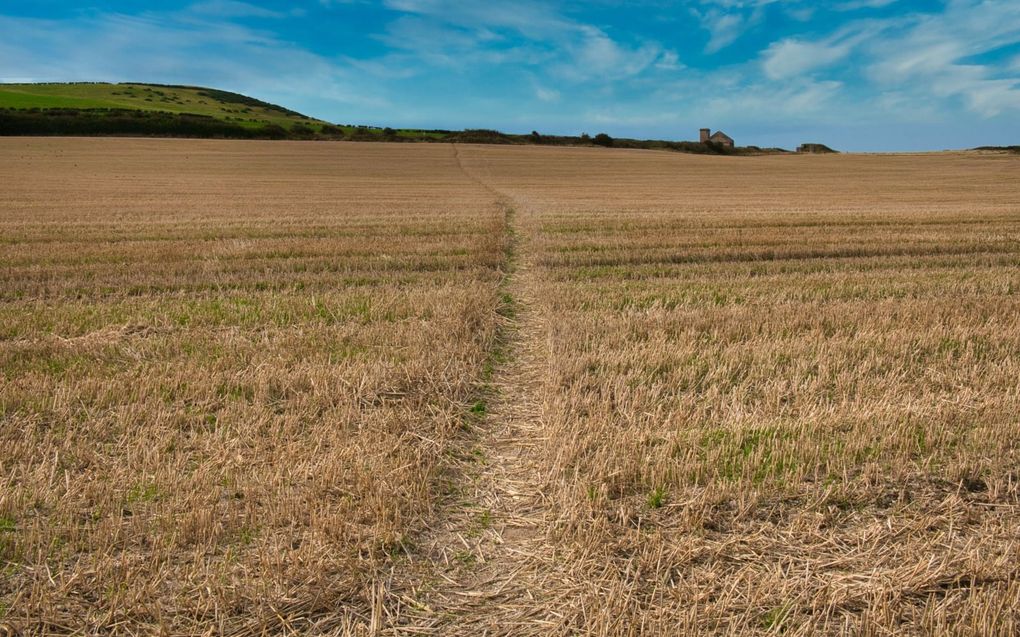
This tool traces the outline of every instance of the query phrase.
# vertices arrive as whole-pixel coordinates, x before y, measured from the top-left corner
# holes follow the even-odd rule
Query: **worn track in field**
[[[552,508],[543,495],[547,477],[540,469],[539,455],[546,438],[537,396],[546,357],[545,328],[534,307],[531,236],[517,203],[466,166],[459,149],[453,146],[456,161],[465,174],[491,192],[504,211],[505,254],[500,295],[501,328],[497,344],[490,353],[490,377],[487,385],[481,388],[470,431],[463,436],[451,462],[447,501],[438,517],[440,526],[431,530],[417,550],[416,580],[401,597],[391,630],[396,634],[488,635],[548,634],[563,628],[554,610],[559,604],[550,598],[557,576],[547,536]]]

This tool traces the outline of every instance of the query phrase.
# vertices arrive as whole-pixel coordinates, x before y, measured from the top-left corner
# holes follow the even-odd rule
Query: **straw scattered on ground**
[[[1016,157],[994,154],[726,158],[619,150],[481,146],[11,139],[0,142],[0,230],[0,561],[0,624],[28,633],[343,634],[1012,634],[1020,623],[1020,472],[1020,189]]]

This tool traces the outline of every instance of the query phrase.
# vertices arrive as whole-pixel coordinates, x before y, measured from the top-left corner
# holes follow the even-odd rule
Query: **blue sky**
[[[817,140],[845,150],[923,150],[1020,143],[1020,0],[588,0],[513,1],[453,0],[311,0],[248,2],[233,0],[65,2],[60,0],[0,1],[0,81],[141,81],[205,85],[242,92],[335,122],[434,128],[487,127],[513,132],[596,133],[645,138],[693,139],[702,125],[725,130],[741,144],[790,147]]]

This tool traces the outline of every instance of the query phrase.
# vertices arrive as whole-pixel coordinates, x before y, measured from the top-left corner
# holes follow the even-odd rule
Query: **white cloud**
[[[792,39],[786,39],[772,44],[764,53],[763,68],[767,76],[772,79],[783,79],[799,75],[815,69],[827,66],[844,58],[850,51],[850,47],[844,43],[830,45],[825,43],[800,41]]]
[[[738,95],[724,94],[711,97],[704,106],[713,116],[746,121],[754,117],[773,121],[792,118],[817,117],[838,117],[836,107],[844,85],[836,81],[803,81],[781,85],[759,84],[741,87]]]
[[[701,8],[695,7],[690,9],[690,13],[698,20],[702,28],[709,33],[709,41],[703,51],[708,54],[714,54],[732,45],[746,33],[761,23],[769,6],[780,6],[788,16],[801,21],[809,19],[816,7],[810,4],[803,6],[800,0],[701,0],[699,4]]]
[[[558,102],[561,98],[560,92],[555,90],[540,86],[535,86],[535,95],[540,101],[549,103]]]
[[[580,28],[581,38],[568,46],[573,58],[571,67],[566,74],[584,77],[618,78],[632,76],[645,70],[663,55],[662,48],[655,44],[646,44],[636,48],[629,48],[621,46],[600,29],[586,26]]]
[[[965,48],[961,42],[948,40],[939,42],[932,42],[925,45],[918,43],[899,52],[892,52],[887,56],[872,63],[869,70],[871,76],[883,83],[890,84],[907,81],[928,75],[939,75],[953,65],[953,61],[965,55]]]
[[[500,29],[510,29],[530,39],[538,39],[556,36],[559,32],[576,28],[575,24],[554,12],[548,5],[531,2],[501,3],[478,2],[474,0],[384,0],[384,5],[388,8],[396,11],[430,17],[440,22],[467,28]]]
[[[396,52],[387,54],[381,57],[370,59],[360,59],[343,56],[339,59],[346,66],[359,71],[366,76],[378,80],[407,80],[419,74],[417,67],[418,58],[412,54]]]
[[[743,16],[733,13],[725,13],[717,11],[710,11],[703,16],[701,21],[704,28],[710,32],[710,39],[705,49],[705,53],[715,53],[727,47],[738,39],[743,33],[747,27],[746,21]]]
[[[1005,112],[1020,112],[1020,81],[1009,80],[982,79],[978,81],[966,84],[961,91],[969,107],[974,111],[988,117],[993,117]]]
[[[473,51],[488,42],[499,40],[497,35],[487,30],[469,30],[455,27],[427,18],[415,16],[403,16],[387,24],[386,31],[377,38],[393,49],[413,51],[434,64],[445,65],[449,64],[458,65],[465,62],[462,54],[467,51]]]
[[[404,14],[390,23],[380,39],[392,47],[414,53],[425,65],[463,69],[501,64],[517,64],[554,76],[557,80],[575,82],[595,80],[606,82],[635,76],[650,71],[665,73],[682,69],[677,54],[650,40],[628,45],[615,39],[604,29],[568,18],[555,11],[550,4],[532,2],[506,3],[482,3],[471,0],[385,0],[385,7]]]
[[[853,11],[868,8],[881,8],[892,4],[899,0],[851,0],[837,4],[834,8],[838,11]]]
[[[788,11],[788,15],[794,19],[803,22],[809,22],[815,14],[816,8],[814,7],[804,7],[802,8],[792,8]]]
[[[762,66],[767,76],[775,81],[797,76],[811,71],[829,66],[846,58],[865,38],[860,30],[840,32],[829,38],[819,41],[807,41],[790,38],[773,43],[762,53]],[[878,32],[873,27],[868,33],[870,38]]]
[[[679,55],[674,51],[669,50],[663,52],[655,63],[655,68],[666,71],[676,71],[684,69],[686,67],[679,60]]]
[[[967,62],[969,58],[1020,42],[1020,3],[1000,0],[952,0],[944,13],[920,19],[896,37],[873,42],[870,51],[872,60],[868,67],[868,77],[882,86],[913,87],[914,92],[942,98],[959,98],[968,109],[984,117],[993,117],[1005,112],[1020,111],[1020,76],[1006,63],[998,65],[990,62],[982,64]]]
[[[192,5],[189,10],[194,13],[198,14],[228,18],[237,17],[246,17],[269,18],[277,19],[286,17],[290,15],[302,15],[304,11],[297,9],[288,12],[275,11],[237,0],[205,0]]]
[[[1020,110],[1020,78],[1015,64],[1008,61],[976,63],[973,58],[1020,41],[1020,3],[1002,0],[950,0],[944,12],[932,14],[910,14],[901,17],[851,22],[832,35],[815,40],[791,37],[774,42],[760,54],[761,67],[766,77],[776,82],[788,82],[802,76],[828,74],[830,79],[848,79],[879,95],[895,92],[899,104],[909,96],[920,110],[933,100],[939,102],[944,110],[953,110],[952,101],[956,100],[970,111],[984,117]],[[857,7],[882,5],[882,0],[853,3]]]

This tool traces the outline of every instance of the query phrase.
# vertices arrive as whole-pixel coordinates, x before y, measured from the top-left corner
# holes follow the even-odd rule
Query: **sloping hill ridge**
[[[243,95],[222,90],[191,86],[160,85],[139,83],[110,84],[106,83],[55,83],[51,84],[0,84],[0,107],[14,108],[122,109],[205,115],[228,121],[233,120],[252,124],[268,122],[289,125],[299,122],[308,124],[318,121],[291,110]]]
[[[327,123],[277,105],[236,93],[203,87],[130,83],[49,83],[45,84],[0,84],[0,135],[109,135],[128,134],[197,137],[267,138],[304,138],[339,132]]]

